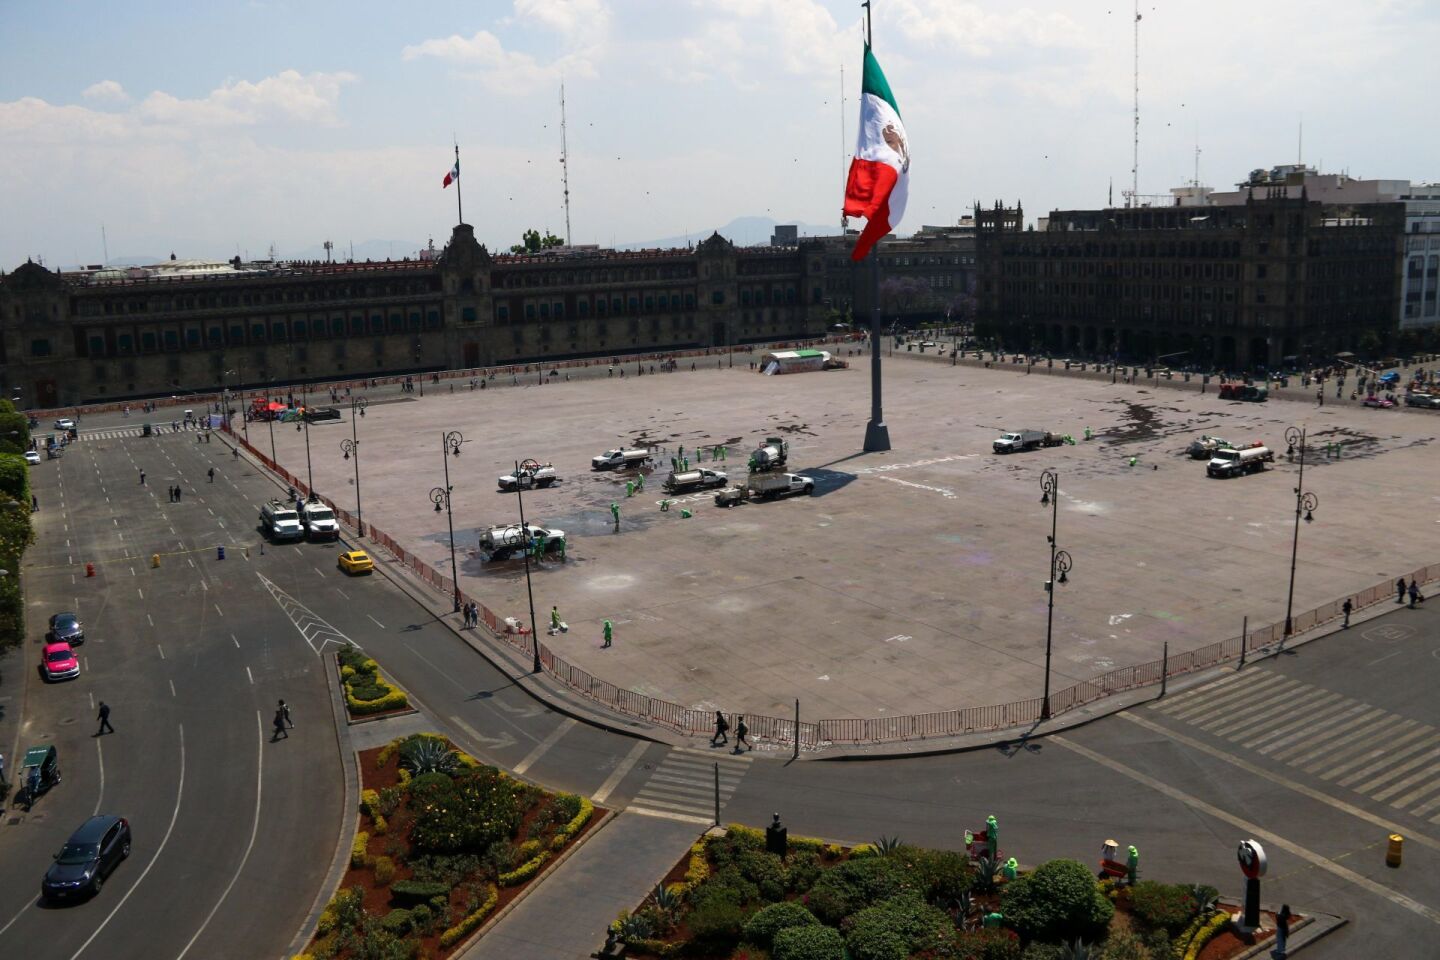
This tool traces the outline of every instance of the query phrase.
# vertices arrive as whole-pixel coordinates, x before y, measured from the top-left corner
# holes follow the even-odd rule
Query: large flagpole
[[[882,383],[880,341],[881,318],[879,242],[878,238],[868,254],[871,304],[871,315],[869,336],[871,349],[871,379],[872,399],[870,420],[867,424],[863,448],[864,452],[885,452],[892,448],[882,409]],[[866,22],[865,27],[867,49],[872,47],[871,0],[866,0],[861,4],[865,9]]]
[[[455,180],[455,184],[457,188],[457,219],[459,224],[463,224],[463,209],[461,199],[461,185],[459,175],[459,159],[458,140],[455,144],[455,160],[457,175]]]

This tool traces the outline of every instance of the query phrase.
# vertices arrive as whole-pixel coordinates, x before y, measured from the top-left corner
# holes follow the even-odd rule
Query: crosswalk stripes
[[[710,753],[677,747],[671,749],[636,795],[628,811],[706,824],[714,823],[715,805],[715,763],[720,765],[720,800],[722,809],[753,762],[750,757],[723,753]]]
[[[143,428],[139,426],[131,427],[111,428],[79,432],[77,439],[81,441],[116,439],[142,436]]]
[[[1440,730],[1333,691],[1285,677],[1273,671],[1236,672],[1143,709],[1189,725],[1245,750],[1251,751],[1400,810],[1440,824]]]

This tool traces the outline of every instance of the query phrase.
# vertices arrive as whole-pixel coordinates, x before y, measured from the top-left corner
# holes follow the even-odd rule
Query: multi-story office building
[[[1402,204],[1391,202],[1322,203],[1300,191],[1249,189],[1242,204],[1138,207],[1051,212],[1045,231],[1024,230],[1021,210],[978,210],[979,326],[1013,348],[1238,369],[1320,359],[1361,348],[1367,330],[1384,338],[1398,323],[1406,211]]]
[[[936,320],[968,313],[976,279],[975,221],[967,215],[953,226],[923,226],[909,237],[886,236],[876,247],[882,278],[881,302],[885,323]],[[852,231],[843,236],[816,238],[804,242],[820,245],[824,259],[824,300],[840,317],[849,314],[856,323],[868,323],[870,271],[865,263],[854,264],[849,258],[858,234]]]
[[[716,234],[690,249],[627,252],[557,249],[530,256],[492,256],[462,223],[439,255],[396,263],[172,263],[134,270],[60,273],[29,262],[0,277],[0,387],[39,407],[221,387],[523,362],[732,344],[820,335],[826,321],[826,249],[816,240],[783,247],[738,248]]]

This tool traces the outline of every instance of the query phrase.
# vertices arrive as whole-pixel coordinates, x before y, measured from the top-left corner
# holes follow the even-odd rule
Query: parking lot
[[[562,482],[525,495],[525,518],[568,534],[569,562],[544,562],[532,570],[536,615],[543,624],[553,603],[572,629],[549,641],[561,655],[608,681],[688,705],[788,716],[798,698],[806,718],[882,716],[1011,701],[1040,694],[1044,661],[1050,509],[1041,505],[1040,473],[1048,467],[1060,473],[1058,543],[1075,561],[1054,608],[1054,688],[1118,666],[1190,649],[1284,617],[1295,509],[1295,466],[1285,463],[1285,427],[1307,425],[1312,446],[1304,486],[1320,498],[1312,523],[1302,523],[1294,609],[1298,612],[1430,562],[1440,499],[1434,444],[1440,413],[1368,409],[1283,400],[1260,404],[1222,401],[1198,386],[1117,385],[1016,368],[988,370],[899,355],[886,362],[886,413],[894,451],[859,453],[869,409],[869,369],[858,356],[851,370],[763,378],[743,366],[637,377],[633,362],[624,377],[471,390],[464,384],[371,404],[359,426],[364,517],[444,572],[450,567],[446,518],[428,494],[443,483],[442,432],[463,432],[462,454],[448,459],[463,588],[501,614],[529,620],[522,563],[484,561],[475,550],[480,528],[518,519],[516,496],[498,492],[495,478],[525,458],[554,463]],[[706,493],[686,501],[694,516],[659,509],[660,483],[677,448],[727,444],[731,479],[744,479],[746,453],[769,434],[790,440],[790,469],[816,478],[816,496],[719,509]],[[1275,469],[1230,480],[1211,480],[1183,449],[1201,433],[1276,447]],[[339,441],[352,435],[348,407],[342,421],[310,427],[315,486],[346,510],[355,508],[353,461],[343,461]],[[590,472],[589,459],[609,447],[634,444],[664,447],[643,495],[625,499],[624,475]],[[990,451],[995,435],[1019,427],[1073,434],[1076,444],[999,457]],[[279,423],[273,431],[280,461],[301,478],[307,474],[304,434]],[[250,424],[251,443],[268,451],[267,425]],[[602,620],[614,622],[614,646],[600,649]],[[621,504],[618,534],[611,520],[610,503]]]

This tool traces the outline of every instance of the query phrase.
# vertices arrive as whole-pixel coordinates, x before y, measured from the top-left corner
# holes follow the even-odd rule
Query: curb
[[[342,721],[346,718],[344,705],[337,692],[342,688],[338,665],[333,657],[322,656],[331,703],[334,734],[345,774],[345,811],[351,813],[348,817],[342,814],[331,866],[312,903],[310,910],[285,955],[289,957],[300,954],[313,937],[321,914],[329,899],[338,889],[349,863],[350,845],[346,838],[347,830],[352,839],[358,826],[359,780],[358,759],[355,751],[349,748],[348,725]]]

